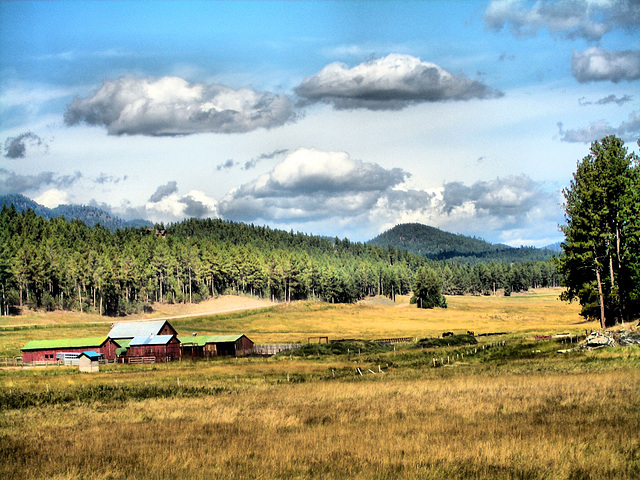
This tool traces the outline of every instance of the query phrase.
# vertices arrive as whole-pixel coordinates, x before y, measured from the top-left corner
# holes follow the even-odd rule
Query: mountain
[[[546,249],[555,252],[559,252],[563,249],[561,249],[561,243],[563,242],[555,242],[557,243],[550,244],[543,247],[541,248]]]
[[[20,194],[0,195],[0,206],[4,205],[9,206],[13,204],[18,211],[32,210],[38,215],[48,219],[59,217],[64,217],[69,220],[73,219],[77,219],[92,227],[97,224],[100,224],[111,231],[128,228],[149,227],[153,227],[152,223],[146,220],[139,219],[126,221],[99,208],[90,206],[70,205],[60,205],[52,209],[46,207]]]
[[[528,261],[547,260],[553,256],[553,252],[549,250],[526,247],[516,248],[501,244],[492,244],[481,239],[446,232],[436,228],[416,223],[398,225],[367,242],[373,245],[384,247],[390,245],[431,259],[450,260],[455,260],[467,263],[474,263],[478,261]]]

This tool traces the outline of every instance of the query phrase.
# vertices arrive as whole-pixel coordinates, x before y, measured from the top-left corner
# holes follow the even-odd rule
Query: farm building
[[[68,354],[79,354],[88,350],[92,350],[102,355],[105,359],[110,360],[115,359],[118,346],[111,338],[104,337],[97,337],[66,339],[44,340],[34,340],[30,341],[22,347],[22,358],[24,363],[41,362],[55,362],[60,358],[64,358]]]
[[[230,356],[246,356],[253,353],[253,347],[254,343],[242,333],[241,335],[211,335],[184,337],[179,337],[183,355],[195,357]]]
[[[116,342],[119,347],[116,352],[118,357],[127,362],[137,361],[141,359],[150,360],[157,362],[170,361],[180,357],[181,351],[176,330],[165,320],[147,321],[121,322],[113,324],[108,336]]]
[[[143,321],[121,322],[114,323],[108,335],[109,338],[117,340],[118,339],[132,339],[136,337],[144,337],[166,335],[177,336],[176,330],[165,320],[159,320],[157,321]]]
[[[79,371],[88,373],[97,372],[99,371],[99,362],[103,355],[93,351],[84,351],[79,355],[78,360]]]
[[[172,335],[158,335],[156,336],[148,336],[134,337],[129,343],[126,353],[124,357],[129,359],[133,357],[147,357],[145,358],[155,357],[155,362],[169,361],[180,357],[180,344],[176,336]]]

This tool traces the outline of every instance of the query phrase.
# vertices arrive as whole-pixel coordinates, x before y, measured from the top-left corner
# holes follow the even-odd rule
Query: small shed
[[[78,359],[79,371],[88,373],[99,372],[99,362],[102,357],[102,355],[94,351],[84,351],[79,355]]]

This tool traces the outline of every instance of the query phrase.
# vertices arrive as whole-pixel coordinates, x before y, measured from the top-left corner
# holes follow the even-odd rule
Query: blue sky
[[[21,193],[51,207],[61,203],[94,204],[123,217],[172,222],[189,217],[217,217],[363,241],[401,222],[419,222],[501,243],[540,246],[560,240],[562,189],[568,185],[578,160],[588,154],[590,142],[616,133],[637,153],[640,130],[640,10],[639,2],[558,0],[545,2],[502,1],[214,2],[0,2],[0,139],[4,148],[0,161],[0,194]]]

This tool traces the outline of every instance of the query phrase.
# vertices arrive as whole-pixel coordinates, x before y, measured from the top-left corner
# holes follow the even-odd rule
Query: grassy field
[[[583,332],[596,325],[582,323],[575,306],[558,303],[555,290],[515,297],[451,297],[448,310],[420,311],[410,306],[363,305],[339,306],[305,302],[249,312],[176,320],[177,331],[241,332],[258,342],[304,340],[309,336],[328,335],[335,338],[430,337],[446,331],[510,332],[502,336],[479,337],[479,344],[420,348],[413,344],[373,353],[351,349],[348,354],[189,361],[143,366],[109,365],[96,374],[79,374],[76,368],[0,369],[0,478],[107,479],[253,478],[276,479],[451,479],[480,478],[521,479],[640,479],[640,348],[619,348],[558,354],[569,346],[553,341],[534,341],[533,333]],[[89,322],[0,332],[0,344],[8,351],[31,335],[82,336],[96,327]]]
[[[360,338],[369,339],[393,337],[415,337],[438,336],[447,330],[462,334],[468,330],[478,333],[505,332],[517,334],[541,334],[567,332],[575,334],[598,328],[598,322],[586,322],[578,314],[580,305],[561,302],[558,298],[561,289],[539,289],[527,294],[504,297],[447,297],[448,309],[423,310],[410,306],[408,297],[398,297],[396,306],[370,304],[334,305],[317,302],[299,302],[271,305],[264,301],[264,308],[234,313],[225,313],[194,318],[181,318],[170,321],[180,334],[200,333],[207,334],[244,333],[256,343],[293,343],[306,342],[310,336],[328,336],[332,338]],[[86,314],[69,314],[57,313],[50,315],[30,313],[17,318],[3,319],[0,323],[0,357],[20,354],[20,349],[27,341],[37,339],[83,337],[106,335],[112,322],[119,320]],[[154,318],[167,312],[158,312],[149,318]]]

